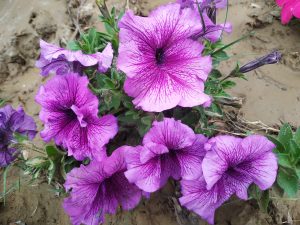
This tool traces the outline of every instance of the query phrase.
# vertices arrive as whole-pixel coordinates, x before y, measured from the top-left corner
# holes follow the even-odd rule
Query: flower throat
[[[164,59],[164,53],[163,48],[159,48],[157,49],[156,50],[155,55],[156,63],[159,65],[163,63]]]

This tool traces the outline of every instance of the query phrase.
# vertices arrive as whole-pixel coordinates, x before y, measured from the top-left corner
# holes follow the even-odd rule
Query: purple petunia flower
[[[39,60],[36,63],[36,67],[41,68],[41,75],[45,76],[49,74],[50,72],[54,72],[58,75],[63,75],[68,73],[73,72],[81,74],[83,73],[83,69],[90,66],[97,66],[99,72],[106,72],[111,65],[113,57],[113,50],[110,42],[103,51],[102,53],[98,52],[93,54],[84,54],[81,50],[75,51],[68,50],[46,42],[40,39],[40,44],[41,52]]]
[[[79,225],[83,223],[87,225],[97,225],[104,222],[104,214],[115,214],[119,203],[124,210],[129,210],[137,206],[142,196],[142,192],[133,184],[130,184],[124,175],[126,168],[126,164],[124,158],[124,148],[121,147],[113,152],[111,156],[105,159],[101,162],[93,161],[87,166],[82,165],[78,168],[73,169],[67,176],[65,187],[68,190],[72,189],[71,194],[64,202],[63,206],[66,212],[71,218],[73,225]]]
[[[202,16],[204,24],[199,30],[193,37],[194,39],[198,39],[198,38],[210,40],[210,41],[215,42],[219,40],[223,31],[227,33],[231,33],[232,29],[232,27],[230,23],[220,24],[216,24],[216,11],[217,9],[226,7],[227,3],[227,0],[199,0],[198,2],[199,6]],[[178,0],[179,1],[177,2],[181,4],[181,8],[190,8],[194,10],[199,16],[198,21],[201,21],[200,15],[198,7],[197,2],[196,0]]]
[[[44,85],[40,89],[36,97],[36,100],[42,107],[40,114],[40,119],[44,122],[45,126],[44,130],[41,133],[41,137],[47,142],[53,138],[58,145],[62,145],[68,149],[68,154],[73,156],[78,160],[82,160],[86,157],[101,159],[107,155],[103,147],[112,138],[116,135],[118,129],[117,126],[117,121],[115,117],[111,115],[108,115],[98,118],[98,99],[87,87],[89,82],[86,76],[81,77],[76,74],[70,73],[64,76],[55,76]]]
[[[169,177],[171,177],[177,180],[182,177],[186,179],[196,179],[202,172],[201,168],[202,160],[206,152],[204,149],[204,145],[207,140],[203,135],[197,134],[199,135],[194,134],[193,130],[180,122],[173,119],[166,118],[161,122],[154,122],[153,126],[143,139],[144,146],[128,147],[129,150],[126,153],[126,159],[128,171],[125,172],[125,175],[130,182],[135,184],[140,188],[146,192],[153,192],[161,188],[167,181]]]
[[[14,133],[17,133],[27,137],[31,140],[34,138],[37,132],[36,129],[36,125],[32,117],[26,115],[22,108],[20,106],[16,111],[9,105],[6,106],[0,109],[0,167],[5,167],[9,165],[15,158],[18,153],[16,149],[9,146],[12,143],[16,143],[16,140],[14,138]]]
[[[181,204],[200,215],[210,223],[213,223],[215,210],[234,194],[244,200],[248,199],[247,190],[251,183],[255,183],[260,189],[265,190],[272,186],[276,178],[278,165],[276,157],[272,150],[276,146],[265,137],[258,135],[252,135],[243,139],[230,136],[220,136],[210,139],[204,147],[208,150],[203,160],[202,167],[203,175],[192,181],[188,181],[184,180],[181,182],[183,195],[180,199]]]
[[[199,23],[198,15],[193,10],[188,8],[181,10],[179,4],[175,3],[159,7],[155,10],[147,17],[134,16],[131,11],[127,11],[119,23],[120,31],[120,44],[117,65],[119,69],[126,73],[127,78],[125,82],[124,89],[127,94],[134,98],[133,102],[137,108],[141,108],[146,111],[160,112],[164,110],[170,109],[178,105],[184,107],[191,107],[205,104],[210,98],[204,92],[204,84],[212,67],[211,57],[205,56],[201,56],[203,45],[189,38],[201,30],[201,23]]]

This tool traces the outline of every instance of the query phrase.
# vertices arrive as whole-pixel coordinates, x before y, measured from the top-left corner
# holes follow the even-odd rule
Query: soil
[[[240,0],[230,2],[228,21],[232,22],[234,30],[231,36],[223,35],[226,44],[254,30],[251,37],[233,46],[229,52],[232,58],[221,65],[222,72],[227,75],[234,67],[237,60],[241,65],[274,49],[280,50],[283,54],[283,58],[280,64],[265,66],[247,74],[248,81],[237,80],[237,86],[230,92],[234,96],[242,97],[245,101],[240,111],[241,116],[250,121],[261,121],[271,126],[285,122],[289,122],[295,126],[300,126],[300,22],[293,22],[288,26],[282,26],[278,18],[278,11],[272,0]],[[34,62],[38,55],[38,39],[42,38],[50,42],[64,45],[77,34],[79,30],[84,30],[88,27],[95,26],[99,29],[104,29],[97,19],[98,11],[92,0],[40,0],[25,1],[21,0],[11,0],[9,1],[0,1],[0,98],[4,98],[15,106],[22,105],[29,114],[34,116],[39,125],[38,118],[39,107],[34,103],[34,97],[39,86],[44,80],[39,74],[38,70],[34,68]],[[6,204],[0,203],[0,225],[24,224],[31,225],[70,225],[69,220],[61,208],[62,198],[52,191],[50,186],[45,183],[40,184],[26,185],[27,178],[21,178],[21,189],[6,197]],[[171,183],[158,193],[153,194],[149,200],[145,200],[134,210],[130,212],[119,211],[116,216],[108,216],[105,225],[202,225],[207,224],[195,215],[188,213],[179,206],[175,198],[170,197],[170,193],[175,190]],[[296,199],[278,199],[272,192],[273,204],[268,214],[259,211],[257,205],[251,201],[243,202],[237,199],[233,199],[217,210],[216,219],[216,225],[257,225],[280,224],[300,224],[300,202]],[[136,12],[140,12],[146,15],[150,10],[158,5],[169,1],[155,0],[130,0],[130,7]],[[8,182],[9,186],[13,185],[20,176],[20,172],[15,169],[8,172]],[[109,0],[108,4],[117,8],[123,7],[127,1],[115,0]],[[219,20],[224,22],[225,10],[220,15]],[[36,145],[42,145],[41,140],[36,137]]]

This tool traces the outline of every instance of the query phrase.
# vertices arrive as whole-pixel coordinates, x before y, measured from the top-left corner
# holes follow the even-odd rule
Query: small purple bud
[[[280,52],[276,51],[274,51],[269,54],[265,56],[261,57],[246,64],[240,68],[239,72],[242,73],[246,73],[250,71],[254,70],[262,66],[269,64],[274,64],[279,62],[282,56]]]

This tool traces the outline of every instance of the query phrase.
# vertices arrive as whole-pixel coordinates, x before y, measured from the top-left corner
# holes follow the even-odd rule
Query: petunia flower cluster
[[[242,199],[247,200],[247,188],[253,183],[263,190],[270,188],[276,179],[277,169],[277,160],[272,150],[276,146],[265,137],[258,135],[252,135],[243,139],[230,136],[218,136],[209,140],[201,134],[195,134],[192,129],[178,121],[166,117],[162,122],[154,122],[152,127],[143,139],[143,145],[134,147],[124,146],[114,151],[112,155],[100,162],[94,161],[87,166],[82,166],[72,170],[67,177],[66,184],[66,189],[72,189],[70,197],[65,200],[64,205],[65,210],[69,214],[74,225],[84,224],[91,225],[103,222],[105,213],[114,214],[119,204],[124,209],[133,209],[139,202],[143,193],[149,193],[157,191],[165,185],[169,178],[180,180],[182,196],[179,200],[182,205],[198,214],[213,225],[215,210],[219,207],[234,194]]]
[[[12,163],[17,156],[19,152],[16,148],[10,146],[18,142],[15,136],[16,134],[24,136],[31,140],[34,138],[37,132],[36,129],[36,125],[32,117],[26,115],[21,106],[16,110],[9,105],[0,108],[0,168],[5,167]]]
[[[125,73],[124,92],[131,98],[136,109],[148,112],[160,112],[178,107],[209,107],[213,99],[204,92],[204,85],[212,68],[212,57],[203,55],[204,46],[203,41],[217,42],[221,37],[223,32],[231,32],[231,24],[216,24],[216,10],[226,7],[227,0],[204,0],[200,1],[182,0],[175,3],[159,7],[150,13],[148,17],[135,16],[131,10],[127,11],[119,22],[119,48],[116,54],[109,43],[103,51],[92,54],[85,54],[81,51],[72,51],[41,41],[41,53],[36,65],[41,69],[41,75],[56,74],[41,86],[36,96],[36,102],[42,107],[39,116],[44,125],[41,136],[46,143],[54,139],[55,144],[66,150],[68,156],[82,162],[79,168],[74,168],[66,176],[65,189],[70,193],[62,205],[74,225],[96,225],[104,222],[105,214],[114,214],[120,205],[124,210],[132,209],[138,205],[142,197],[159,190],[172,178],[180,183],[182,196],[180,200],[181,205],[193,211],[209,222],[213,224],[215,210],[233,195],[237,195],[240,199],[247,199],[247,189],[253,183],[263,190],[270,188],[275,180],[277,172],[277,159],[272,151],[274,144],[261,135],[252,135],[243,139],[230,136],[219,136],[209,139],[201,134],[196,134],[192,128],[173,118],[166,118],[153,122],[151,128],[144,136],[141,144],[137,146],[124,145],[109,153],[106,146],[116,135],[118,131],[117,118],[111,114],[103,115],[99,113],[100,101],[89,88],[91,84],[89,78],[85,73],[87,68],[92,68],[101,73],[108,71],[114,61],[112,57],[117,56],[116,67]],[[246,70],[269,63],[271,55],[242,68]],[[95,76],[107,76],[97,72]]]

